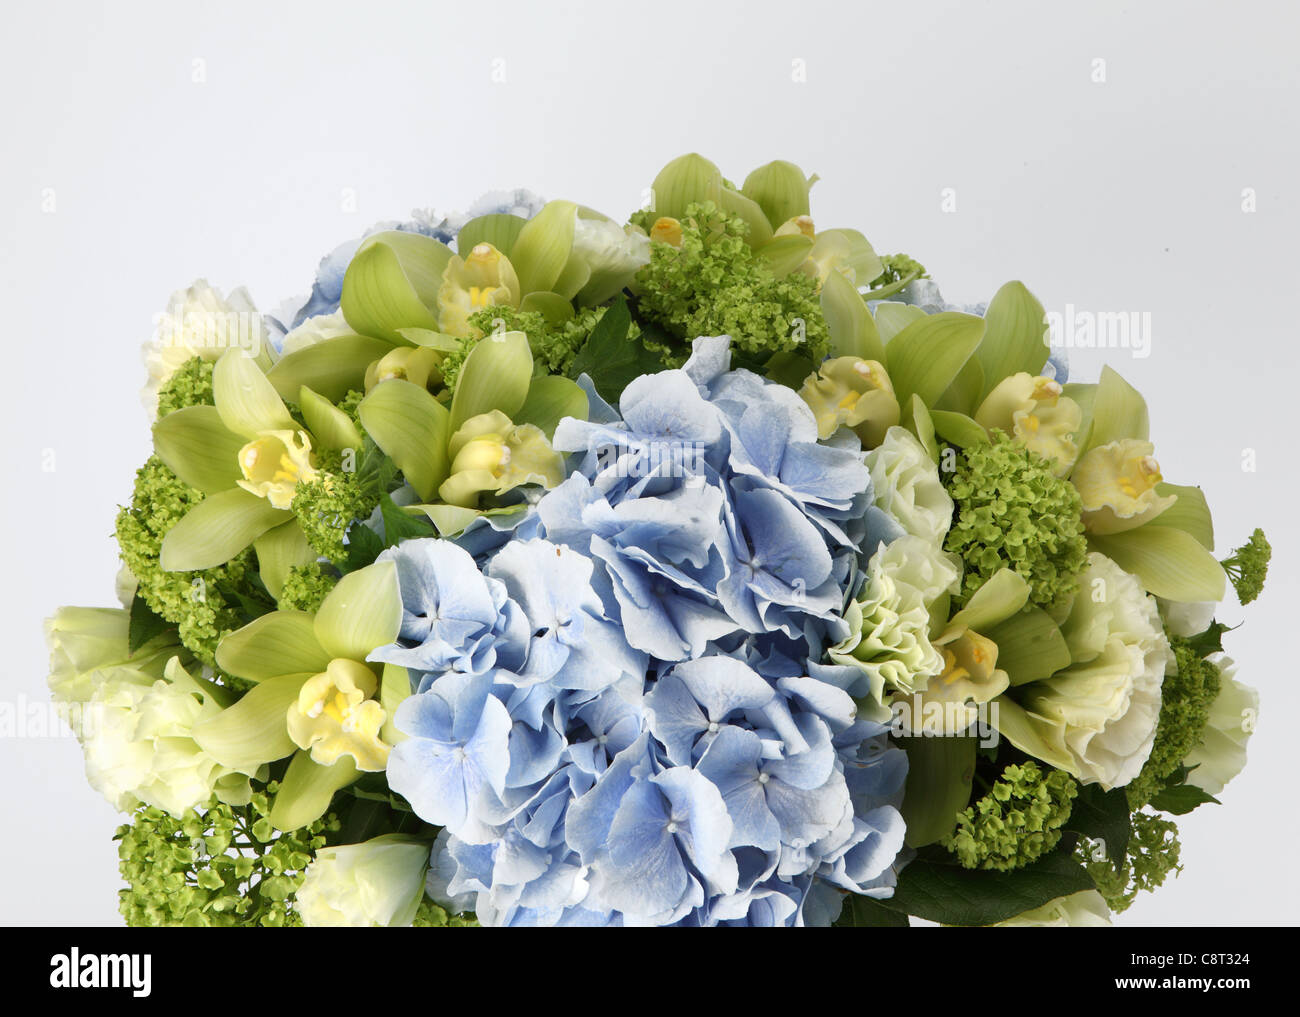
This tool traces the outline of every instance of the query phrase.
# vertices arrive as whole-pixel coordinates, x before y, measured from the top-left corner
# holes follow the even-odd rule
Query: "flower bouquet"
[[[154,448],[117,519],[122,609],[63,608],[48,622],[52,695],[83,743],[88,781],[130,818],[118,833],[126,921],[151,925],[907,925],[911,916],[952,925],[1102,923],[1179,866],[1174,820],[1213,798],[1242,767],[1258,697],[1236,679],[1213,614],[1231,579],[1242,604],[1259,594],[1270,551],[1261,531],[1220,562],[1203,492],[1161,478],[1142,396],[1109,368],[1094,382],[1069,382],[1036,298],[1014,281],[977,308],[948,307],[916,260],[878,255],[859,231],[813,225],[807,176],[788,161],[759,167],[738,187],[693,154],[669,163],[626,225],[568,200],[542,203],[526,192],[490,195],[470,214],[383,225],[323,259],[310,297],[273,316],[200,283],[174,297],[147,349]]]

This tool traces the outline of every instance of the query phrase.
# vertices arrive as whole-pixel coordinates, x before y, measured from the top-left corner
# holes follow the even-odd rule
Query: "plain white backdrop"
[[[264,311],[309,288],[318,258],[373,223],[426,207],[455,211],[488,189],[521,186],[625,216],[669,158],[697,149],[735,178],[776,157],[821,174],[812,199],[818,225],[859,227],[881,252],[906,251],[926,264],[951,301],[984,301],[1007,279],[1022,278],[1050,310],[1149,312],[1151,352],[1074,351],[1073,378],[1092,381],[1106,359],[1147,395],[1158,456],[1169,480],[1205,488],[1223,552],[1263,525],[1276,551],[1267,593],[1247,611],[1228,605],[1221,620],[1248,623],[1228,638],[1243,680],[1261,690],[1262,710],[1247,769],[1221,797],[1182,822],[1184,873],[1121,917],[1123,924],[1295,924],[1297,904],[1297,651],[1296,314],[1300,81],[1294,49],[1300,23],[1293,3],[676,3],[266,3],[174,1],[162,3],[6,3],[0,42],[0,351],[4,448],[0,699],[12,709],[45,699],[46,661],[40,622],[60,604],[113,605],[114,517],[150,447],[139,349],[171,292],[202,276],[224,290],[244,283]],[[74,740],[0,737],[1,923],[116,924],[116,813],[85,784]]]

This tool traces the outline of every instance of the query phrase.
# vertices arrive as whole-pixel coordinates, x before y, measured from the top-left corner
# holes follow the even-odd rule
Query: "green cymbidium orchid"
[[[317,478],[313,449],[359,449],[363,440],[349,418],[323,396],[302,385],[297,394],[306,428],[294,420],[272,382],[257,364],[239,351],[229,351],[218,361],[213,373],[214,406],[191,406],[166,415],[153,426],[156,454],[181,480],[207,494],[163,539],[160,563],[166,571],[192,571],[221,565],[257,541],[260,556],[275,562],[266,584],[273,591],[291,566],[313,560],[290,508],[298,482]]]
[[[422,501],[407,510],[426,513],[442,530],[454,516],[457,530],[477,514],[482,492],[501,494],[527,483],[551,487],[563,480],[561,459],[550,447],[549,438],[558,422],[566,416],[586,418],[587,396],[576,383],[558,376],[533,377],[533,360],[526,335],[519,331],[485,336],[467,355],[449,408],[422,387],[400,378],[377,383],[359,406],[358,413],[367,432],[383,452],[393,460]]]
[[[842,426],[851,427],[867,450],[880,445],[890,427],[897,425],[900,418],[900,408],[887,372],[879,362],[851,357],[838,357],[824,362],[816,373],[809,375],[798,393],[813,411],[817,421],[819,438],[826,440]]]
[[[1025,372],[1019,372],[1000,381],[983,401],[974,414],[975,421],[987,431],[1002,430],[1034,452],[1056,465],[1057,476],[1067,476],[1078,458],[1079,452],[1074,440],[1080,429],[1083,414],[1078,404],[1063,394],[1062,386],[1054,380]]]
[[[195,727],[194,740],[218,762],[242,772],[255,772],[259,766],[292,756],[270,816],[277,829],[290,830],[305,826],[324,814],[334,793],[367,772],[383,771],[394,734],[386,728],[393,708],[410,692],[405,669],[366,664],[368,654],[398,637],[402,608],[394,563],[382,561],[344,576],[314,614],[280,610],[264,615],[222,640],[216,654],[220,669],[256,684],[240,700]]]

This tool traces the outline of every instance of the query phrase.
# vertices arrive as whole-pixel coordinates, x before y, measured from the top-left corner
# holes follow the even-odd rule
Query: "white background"
[[[1122,916],[1123,923],[1295,923],[1297,899],[1295,763],[1300,707],[1297,691],[1295,426],[1297,421],[1297,22],[1293,3],[788,3],[314,3],[5,4],[0,41],[0,352],[5,461],[0,549],[3,632],[0,701],[41,701],[47,664],[40,623],[60,603],[113,604],[113,518],[149,448],[139,349],[170,292],[201,276],[224,290],[245,283],[264,310],[308,289],[318,257],[377,220],[401,217],[415,207],[462,208],[488,188],[525,186],[625,216],[668,158],[698,149],[734,178],[775,157],[821,174],[812,209],[819,225],[860,227],[880,251],[907,251],[925,263],[953,301],[986,300],[1007,279],[1023,278],[1050,309],[1150,311],[1152,355],[1106,354],[1149,399],[1157,452],[1168,480],[1205,487],[1223,552],[1263,524],[1276,551],[1268,592],[1247,612],[1227,606],[1224,621],[1248,620],[1229,648],[1264,701],[1249,766],[1222,797],[1182,822],[1184,873]],[[51,924],[116,923],[115,813],[86,786],[73,740],[0,739],[2,922]],[[1102,353],[1075,352],[1074,379],[1095,380]],[[943,189],[956,190],[956,212],[940,211]],[[1242,471],[1245,449],[1255,450],[1257,471]],[[1245,189],[1255,192],[1256,212],[1242,211]]]

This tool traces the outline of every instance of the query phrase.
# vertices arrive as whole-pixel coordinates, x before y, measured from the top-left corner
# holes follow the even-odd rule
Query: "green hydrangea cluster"
[[[1210,710],[1221,689],[1221,675],[1218,667],[1201,655],[1189,640],[1171,636],[1170,643],[1175,655],[1177,673],[1165,677],[1161,690],[1161,708],[1154,742],[1151,753],[1139,774],[1126,788],[1130,807],[1137,810],[1149,802],[1162,788],[1203,736]]]
[[[478,927],[479,923],[473,914],[456,914],[450,913],[427,897],[422,900],[413,923],[413,927]]]
[[[318,476],[310,481],[300,481],[296,487],[292,507],[309,545],[317,554],[334,562],[343,562],[346,558],[345,534],[354,520],[368,518],[379,502],[379,491],[370,475],[353,463],[354,469],[344,471],[342,454],[334,451],[324,451],[317,458]]]
[[[985,796],[959,814],[955,832],[943,841],[943,845],[955,854],[963,867],[1007,871],[1025,866],[1052,850],[1060,840],[1062,827],[1069,818],[1078,787],[1074,779],[1065,771],[1053,769],[1045,773],[1033,760],[1007,766]]]
[[[189,359],[160,387],[158,398],[158,414],[160,418],[176,410],[195,405],[210,405],[214,404],[213,387],[213,363],[197,356]]]
[[[990,442],[957,451],[955,467],[949,475],[949,492],[955,503],[955,517],[944,546],[962,557],[965,567],[958,603],[963,603],[1000,569],[1011,568],[1029,584],[1031,602],[1050,610],[1063,604],[1077,590],[1077,577],[1085,563],[1087,552],[1079,494],[1069,482],[1056,476],[1049,462],[997,431]]]
[[[218,639],[244,624],[239,594],[256,594],[248,582],[253,571],[251,550],[246,550],[222,566],[196,572],[166,572],[159,565],[160,546],[166,534],[205,496],[183,482],[154,455],[136,474],[131,505],[119,509],[115,530],[123,562],[138,581],[138,593],[153,612],[177,627],[180,641],[202,661],[212,664]]]
[[[746,242],[749,227],[740,216],[729,216],[711,202],[688,204],[679,248],[666,243],[652,243],[650,263],[637,274],[640,313],[683,341],[667,344],[646,338],[646,347],[660,354],[669,366],[680,366],[690,354],[690,340],[697,336],[728,334],[735,350],[758,357],[799,349],[818,362],[829,353],[830,335],[821,309],[816,280],[798,271],[778,279]]]
[[[1237,593],[1241,605],[1249,604],[1258,597],[1264,586],[1271,557],[1271,547],[1262,529],[1256,528],[1246,544],[1236,549],[1222,564]]]
[[[213,798],[203,810],[179,819],[149,805],[136,808],[132,823],[118,828],[120,871],[129,888],[119,891],[119,909],[129,926],[300,926],[293,899],[301,884],[304,870],[325,840],[324,833],[339,829],[338,819],[331,814],[301,830],[277,834],[267,816],[277,786],[273,783],[253,795],[248,805],[233,808]]]
[[[338,578],[334,572],[319,562],[315,562],[305,565],[291,567],[284,583],[278,603],[282,610],[296,610],[313,613],[319,610],[321,603],[338,582]]]
[[[348,416],[364,438],[366,433],[359,416],[358,407],[368,393],[362,390],[349,390],[337,404],[338,408]]]
[[[1092,860],[1085,845],[1081,842],[1079,852],[1088,872],[1110,909],[1117,914],[1125,911],[1142,891],[1152,891],[1162,885],[1171,872],[1181,872],[1179,843],[1176,823],[1147,812],[1135,812],[1131,818],[1131,832],[1126,859],[1118,870],[1109,859]]]

